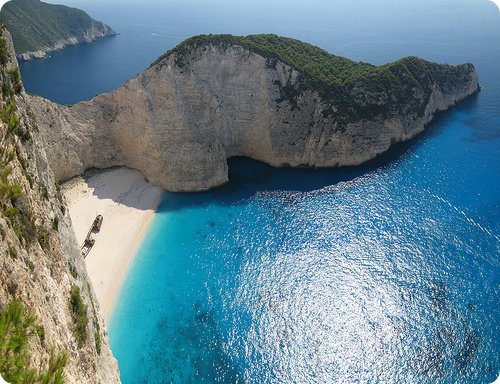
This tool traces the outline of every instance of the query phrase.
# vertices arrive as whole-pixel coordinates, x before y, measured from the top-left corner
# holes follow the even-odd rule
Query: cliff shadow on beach
[[[161,194],[162,189],[149,183],[140,171],[123,166],[117,166],[104,169],[90,168],[85,171],[82,177],[94,196],[100,200],[111,200],[115,203],[143,211],[149,210],[155,207]]]

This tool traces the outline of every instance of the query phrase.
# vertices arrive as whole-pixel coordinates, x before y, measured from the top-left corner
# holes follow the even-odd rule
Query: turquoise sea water
[[[125,383],[199,382],[300,383],[371,382],[392,383],[487,383],[495,380],[499,366],[499,293],[498,168],[492,169],[498,154],[488,141],[477,138],[470,123],[477,101],[471,101],[454,113],[443,116],[430,132],[405,151],[363,170],[317,171],[276,170],[246,159],[231,160],[231,184],[212,192],[200,194],[165,194],[150,231],[126,281],[109,331]],[[466,172],[471,151],[477,156],[476,169]],[[452,156],[442,148],[454,148]]]
[[[90,2],[94,15],[116,27],[123,36],[53,54],[53,58],[21,66],[27,89],[69,104],[103,90],[110,90],[188,34],[211,31],[237,33],[272,32],[308,40],[335,53],[378,64],[411,54],[442,62],[473,62],[478,69],[482,86],[480,94],[439,117],[423,135],[363,167],[337,170],[280,170],[243,158],[230,159],[230,183],[211,192],[192,194],[165,194],[149,231],[125,281],[109,329],[112,348],[119,362],[123,383],[491,383],[500,372],[500,74],[500,13],[488,1],[355,1],[346,5],[340,2],[274,3],[255,2],[238,5],[221,0],[204,7],[202,2],[150,4],[157,11],[146,17],[146,5],[131,22],[127,15],[133,11],[123,6],[121,11]],[[87,81],[80,87],[72,75],[60,75],[60,84],[73,81],[70,96],[62,89],[54,93],[50,73],[70,65]],[[106,65],[108,52],[131,67],[120,71]],[[165,38],[141,44],[140,32],[153,38],[152,32]],[[94,81],[93,66],[102,68]],[[126,49],[128,43],[142,48]]]

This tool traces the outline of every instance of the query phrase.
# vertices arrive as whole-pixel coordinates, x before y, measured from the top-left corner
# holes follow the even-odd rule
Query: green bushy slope
[[[472,63],[455,66],[434,63],[415,57],[406,57],[395,62],[379,66],[354,61],[331,54],[320,48],[298,40],[270,34],[244,36],[222,35],[200,35],[189,38],[157,59],[152,65],[156,65],[166,58],[175,55],[175,62],[180,67],[189,64],[190,54],[196,47],[211,45],[223,47],[237,45],[266,58],[268,66],[275,66],[277,61],[284,63],[298,71],[303,77],[297,87],[282,87],[283,98],[289,100],[292,105],[296,104],[296,97],[306,90],[313,90],[318,92],[324,100],[336,106],[345,118],[352,120],[396,113],[422,112],[425,107],[420,101],[427,100],[436,85],[445,88],[464,81],[473,71]],[[408,109],[402,112],[402,108]]]
[[[17,54],[35,51],[52,46],[59,41],[74,36],[78,38],[83,37],[86,32],[94,28],[104,31],[110,35],[116,34],[110,27],[100,22],[94,20],[82,10],[61,5],[48,4],[37,0],[13,0],[6,3],[2,8],[0,12],[0,17],[5,23],[11,33]]]

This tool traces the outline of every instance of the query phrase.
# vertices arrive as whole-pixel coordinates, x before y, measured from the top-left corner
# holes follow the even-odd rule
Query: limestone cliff
[[[11,32],[17,56],[20,60],[29,60],[35,58],[44,58],[50,52],[62,49],[66,46],[94,42],[97,38],[116,35],[115,31],[107,25],[92,18],[82,10],[65,6],[46,3],[39,0],[10,0],[0,10],[0,17]]]
[[[300,42],[271,35],[258,35],[255,39],[207,36],[188,41],[161,58],[148,69],[113,92],[70,107],[60,106],[38,97],[32,97],[31,104],[40,121],[48,157],[58,181],[80,174],[89,167],[105,168],[114,165],[124,165],[141,170],[150,181],[172,191],[194,191],[205,190],[226,182],[228,178],[227,158],[234,156],[247,156],[275,166],[334,167],[361,164],[388,150],[394,143],[410,139],[424,130],[436,112],[445,110],[479,90],[478,76],[472,63],[456,66],[433,64],[417,58],[408,58],[380,67],[339,58]],[[304,51],[298,57],[325,63],[325,68],[333,73],[341,64],[342,79],[329,82],[313,71],[305,72],[286,62],[296,60],[295,52],[272,50],[278,45]],[[267,43],[266,49],[252,45],[254,40]]]
[[[20,77],[10,35],[3,27],[0,32],[0,82],[2,89],[0,100],[1,117],[0,130],[0,323],[11,325],[0,328],[0,373],[8,382],[93,383],[119,383],[118,365],[110,352],[108,339],[98,305],[89,282],[84,261],[80,254],[65,203],[57,187],[51,165],[51,159],[47,155],[37,119],[30,106],[30,98],[24,91]],[[34,322],[28,321],[31,317],[29,313],[35,316]],[[27,340],[28,345],[21,342],[23,338]]]

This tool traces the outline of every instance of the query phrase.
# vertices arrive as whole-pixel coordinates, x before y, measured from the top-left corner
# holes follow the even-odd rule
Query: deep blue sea
[[[330,170],[275,169],[245,158],[230,159],[230,183],[208,193],[184,194],[166,193],[121,290],[119,302],[109,325],[110,340],[125,384],[155,383],[492,383],[500,372],[500,11],[487,0],[456,0],[274,1],[235,2],[230,0],[143,2],[140,7],[117,1],[77,0],[70,2],[116,28],[122,35],[53,53],[50,59],[20,64],[27,90],[69,104],[112,89],[148,66],[156,57],[189,35],[209,32],[241,34],[269,32],[295,37],[320,46],[333,53],[379,65],[409,54],[447,63],[473,62],[478,69],[483,91],[451,111],[441,114],[423,135],[362,167]]]

